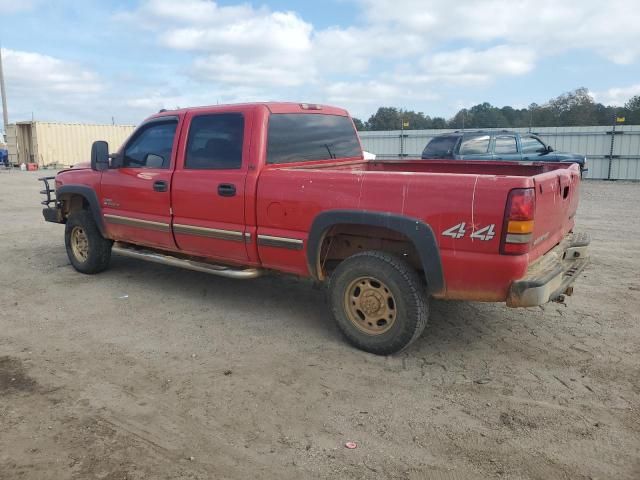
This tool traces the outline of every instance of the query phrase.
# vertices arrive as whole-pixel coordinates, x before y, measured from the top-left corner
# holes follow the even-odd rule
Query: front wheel
[[[99,273],[107,268],[110,261],[112,245],[113,241],[103,238],[90,212],[84,210],[71,213],[67,220],[65,228],[65,243],[67,254],[72,265],[76,270],[82,273],[89,274]]]
[[[424,286],[415,270],[404,260],[388,253],[376,251],[368,251],[351,256],[340,263],[331,277],[329,284],[329,299],[334,318],[339,328],[350,343],[360,349],[374,354],[385,355],[396,353],[407,347],[420,336],[426,326],[428,315],[428,301]]]

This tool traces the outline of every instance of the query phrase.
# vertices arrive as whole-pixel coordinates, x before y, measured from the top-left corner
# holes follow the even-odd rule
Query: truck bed
[[[429,225],[435,234],[447,283],[446,290],[438,296],[453,299],[505,301],[515,270],[517,278],[523,277],[531,264],[554,247],[573,229],[579,194],[580,171],[576,164],[552,163],[526,163],[444,160],[405,160],[401,161],[343,161],[269,166],[261,172],[258,184],[256,222],[258,233],[294,238],[305,241],[313,218],[321,212],[332,210],[358,210],[382,212],[415,218]],[[506,201],[511,189],[536,189],[536,217],[531,250],[523,255],[503,255],[500,251]],[[290,251],[286,262],[293,273],[306,274],[308,266],[302,252]],[[280,254],[265,249],[259,253],[266,266],[283,264]],[[490,235],[482,236],[477,233],[489,228]],[[463,235],[452,234],[464,231]]]

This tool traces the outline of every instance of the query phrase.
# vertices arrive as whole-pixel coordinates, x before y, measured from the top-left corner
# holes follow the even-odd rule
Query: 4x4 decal
[[[459,239],[463,237],[464,236],[466,232],[465,227],[465,222],[462,222],[442,232],[443,237],[444,236],[449,236],[455,239]]]
[[[475,239],[486,241],[492,240],[495,236],[495,224],[491,224],[477,230],[472,231],[470,238]],[[467,223],[463,222],[455,225],[443,231],[442,234],[444,236],[448,236],[455,239],[460,239],[464,237],[467,232],[465,227]]]

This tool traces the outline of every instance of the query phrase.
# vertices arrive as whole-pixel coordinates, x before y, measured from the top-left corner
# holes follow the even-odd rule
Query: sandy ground
[[[292,278],[269,277],[243,282],[116,257],[110,270],[97,276],[84,276],[71,269],[63,246],[63,227],[43,222],[40,212],[37,173],[0,173],[0,455],[0,479],[242,479],[359,478],[438,479],[502,478],[565,479],[639,479],[640,471],[640,184],[585,182],[578,225],[592,234],[592,264],[577,282],[575,295],[564,305],[550,304],[541,309],[513,310],[497,304],[433,302],[431,320],[422,338],[401,355],[383,358],[356,351],[344,342],[325,309],[323,291]],[[356,450],[345,449],[346,441],[357,442]]]

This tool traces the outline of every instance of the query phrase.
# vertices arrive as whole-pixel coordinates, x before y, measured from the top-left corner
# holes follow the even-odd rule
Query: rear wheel
[[[341,262],[331,277],[329,284],[329,295],[332,312],[338,326],[349,342],[358,348],[374,354],[387,355],[401,351],[418,338],[425,328],[428,316],[428,303],[424,286],[414,269],[401,258],[380,251],[369,251],[354,255]]]
[[[98,273],[106,269],[109,265],[112,245],[113,241],[103,238],[90,212],[82,210],[71,213],[67,220],[65,228],[65,244],[68,256],[72,265],[77,271],[88,274]]]

